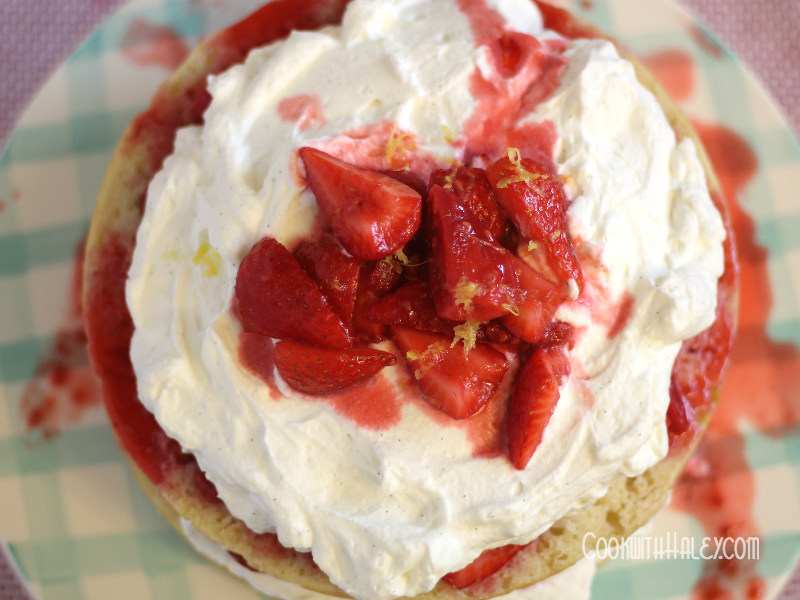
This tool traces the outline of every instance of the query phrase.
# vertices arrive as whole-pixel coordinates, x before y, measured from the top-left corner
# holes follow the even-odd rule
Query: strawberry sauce
[[[339,414],[351,420],[360,427],[377,431],[389,429],[401,420],[403,402],[391,384],[379,378],[349,389],[343,393],[336,393],[306,396],[306,400],[326,403]],[[274,344],[272,338],[256,334],[242,332],[239,337],[239,358],[243,366],[269,386],[275,392],[272,396],[278,400],[282,397],[275,384]]]
[[[401,422],[403,402],[391,383],[380,377],[368,382],[349,389],[343,393],[320,396],[310,399],[323,401],[331,406],[336,412],[349,419],[361,428],[377,431],[386,430]]]
[[[488,44],[498,76],[487,78],[477,67],[471,78],[471,91],[479,103],[472,117],[464,125],[463,138],[467,140],[465,151],[465,162],[483,157],[493,160],[501,156],[511,147],[518,148],[524,156],[542,162],[553,170],[554,166],[552,159],[556,135],[555,126],[549,122],[517,124],[518,120],[535,109],[536,105],[558,88],[566,61],[551,47],[530,36],[514,32],[503,33],[503,18],[482,2],[471,2],[460,0],[458,5],[469,19],[477,44]]]
[[[285,121],[292,122],[296,122],[299,130],[304,131],[316,126],[324,125],[325,119],[322,100],[319,96],[310,94],[303,94],[286,98],[281,101],[277,108],[280,118]]]
[[[635,297],[629,293],[625,292],[619,302],[615,312],[616,316],[607,335],[609,339],[614,339],[618,334],[624,330],[632,314],[635,303]]]
[[[680,50],[669,49],[649,55],[642,60],[645,66],[652,72],[667,91],[673,101],[679,102],[688,98],[694,88],[696,74],[694,61],[690,55]]]
[[[241,364],[273,389],[275,388],[275,382],[274,343],[272,339],[266,336],[242,332],[239,337],[238,357]]]
[[[122,41],[122,53],[130,61],[141,66],[158,66],[170,71],[174,70],[183,63],[190,51],[187,44],[176,31],[169,27],[153,24],[141,19],[136,19],[131,22]]]
[[[67,313],[49,349],[37,367],[32,379],[28,382],[20,404],[20,409],[28,430],[41,432],[44,438],[50,438],[69,426],[79,422],[87,411],[101,404],[100,384],[89,363],[86,347],[86,337],[81,306],[81,287],[84,246],[83,240],[77,248],[71,281]]]

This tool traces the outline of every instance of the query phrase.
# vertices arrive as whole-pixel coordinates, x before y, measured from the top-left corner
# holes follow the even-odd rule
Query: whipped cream
[[[127,299],[135,326],[131,350],[141,400],[169,435],[195,456],[231,512],[256,531],[275,531],[283,545],[309,551],[331,580],[356,598],[378,600],[426,592],[445,574],[465,566],[486,548],[533,540],[560,517],[599,498],[616,477],[636,475],[662,458],[667,452],[666,414],[671,367],[682,341],[709,326],[714,318],[717,280],[723,269],[723,224],[711,202],[692,141],[678,142],[654,97],[636,81],[632,66],[605,40],[567,41],[544,29],[537,8],[528,0],[492,0],[486,4],[507,21],[506,28],[558,42],[569,62],[554,93],[514,124],[551,122],[557,135],[554,158],[572,197],[567,222],[588,280],[579,298],[560,307],[557,318],[572,323],[580,333],[570,356],[572,371],[542,442],[525,470],[515,470],[504,456],[476,456],[468,428],[442,423],[416,394],[403,364],[382,370],[361,394],[391,396],[401,407],[401,419],[384,426],[360,426],[325,399],[304,397],[282,384],[273,389],[238,362],[239,324],[229,311],[238,264],[253,244],[266,235],[288,243],[309,232],[318,210],[297,171],[296,150],[305,145],[320,147],[363,166],[387,169],[386,133],[412,134],[415,145],[412,167],[423,173],[465,158],[463,135],[481,109],[472,84],[474,74],[513,91],[517,79],[503,84],[456,0],[355,0],[340,26],[290,34],[287,40],[252,51],[245,62],[208,81],[213,100],[201,126],[179,130],[173,152],[151,184],[129,276]],[[513,368],[499,393],[509,392]],[[625,305],[631,314],[616,326]]]

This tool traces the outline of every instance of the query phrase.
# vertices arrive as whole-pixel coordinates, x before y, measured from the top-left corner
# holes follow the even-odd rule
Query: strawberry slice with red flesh
[[[400,169],[396,170],[392,170],[380,171],[384,174],[404,184],[418,192],[422,196],[426,195],[428,186],[423,178],[410,170],[405,170]]]
[[[478,232],[487,231],[492,238],[500,240],[506,230],[506,217],[499,205],[483,169],[466,167],[460,167],[454,170],[439,170],[431,173],[430,186],[437,185],[454,192],[458,199],[460,204],[464,206],[470,214],[470,221]]]
[[[430,188],[428,203],[431,219],[432,234],[430,266],[430,279],[434,302],[438,313],[444,318],[459,321],[488,321],[508,313],[515,312],[524,299],[525,293],[520,286],[515,257],[489,236],[478,232],[471,223],[469,211],[460,203],[455,193],[435,184]]]
[[[378,299],[364,311],[364,316],[371,321],[385,325],[403,325],[414,329],[445,334],[453,336],[460,322],[444,319],[437,313],[431,295],[428,279],[420,279],[407,282],[393,292]],[[508,345],[512,340],[508,330],[496,320],[479,326],[474,332],[476,341],[485,341]]]
[[[352,317],[356,298],[359,276],[362,263],[345,253],[341,247],[333,238],[325,236],[316,242],[303,242],[295,249],[293,254],[303,268],[311,277],[318,286],[344,324],[349,324]]]
[[[538,346],[547,347],[559,346],[565,348],[570,349],[574,346],[573,333],[573,326],[568,323],[560,321],[553,321],[548,325],[544,335],[537,343]]]
[[[402,325],[425,331],[453,334],[453,328],[459,324],[459,322],[443,319],[437,312],[431,296],[431,291],[428,281],[424,279],[407,282],[393,292],[379,299],[366,310],[365,316],[368,320],[387,325]]]
[[[544,433],[559,400],[559,386],[569,374],[570,368],[567,356],[563,348],[559,346],[537,348],[528,358],[520,369],[512,393],[508,416],[508,451],[511,462],[519,470],[525,469],[543,437]]]
[[[380,341],[386,338],[386,326],[368,319],[365,314],[377,300],[397,288],[402,278],[402,270],[395,258],[387,258],[389,259],[363,263],[360,274],[354,310],[351,324],[356,341],[360,343],[371,343]]]
[[[364,382],[372,377],[385,367],[396,364],[397,359],[394,354],[369,347],[358,347],[341,350],[321,348],[288,340],[281,340],[275,344],[274,353],[275,365],[282,378],[293,388],[304,393],[317,395],[339,391]]]
[[[531,159],[515,156],[502,158],[488,166],[486,173],[499,203],[512,220],[523,237],[543,245],[548,257],[548,261],[562,283],[570,279],[575,281],[580,290],[583,286],[583,275],[568,233],[566,219],[566,201],[559,178],[544,165]]]
[[[526,292],[525,298],[515,314],[506,314],[500,320],[512,334],[527,342],[536,343],[543,337],[559,306],[566,298],[565,290],[556,286],[517,258],[519,264],[518,273],[521,286]]]
[[[394,257],[390,257],[386,259],[364,264],[361,273],[361,278],[359,284],[359,294],[363,291],[368,291],[376,297],[380,297],[395,290],[399,285],[403,276],[403,265]]]
[[[392,338],[400,349],[420,389],[429,403],[454,419],[464,419],[477,413],[493,396],[508,368],[508,364],[503,354],[489,345],[480,344],[466,352],[461,343],[451,346],[454,337],[435,333],[421,331],[401,326],[392,326],[390,330]]]
[[[323,347],[338,348],[349,348],[352,344],[346,328],[318,287],[295,258],[283,245],[273,238],[267,237],[256,243],[241,263],[236,277],[235,292],[239,317],[245,331],[276,338],[296,340]]]
[[[483,551],[472,563],[459,570],[449,573],[442,578],[448,584],[458,589],[463,589],[491,575],[497,571],[513,558],[526,545],[507,545]]]
[[[330,222],[335,236],[349,254],[361,260],[376,260],[395,253],[403,247],[419,228],[421,216],[421,197],[419,193],[392,177],[378,172],[359,168],[317,149],[306,147],[299,150],[299,156],[305,167],[307,181],[322,212]]]

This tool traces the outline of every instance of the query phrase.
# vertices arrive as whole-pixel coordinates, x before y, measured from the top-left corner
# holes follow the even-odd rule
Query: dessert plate
[[[132,0],[103,24],[57,70],[26,111],[0,161],[0,533],[36,595],[43,600],[259,598],[258,594],[198,556],[161,518],[135,483],[115,446],[85,354],[78,313],[74,266],[109,156],[125,126],[145,106],[156,87],[200,37],[233,21],[255,5],[255,0],[228,4],[207,0]],[[617,37],[655,72],[673,97],[695,122],[710,151],[726,192],[740,207],[733,214],[743,264],[741,330],[721,408],[699,452],[676,489],[671,504],[625,549],[599,542],[597,558],[607,559],[594,580],[592,598],[676,599],[689,597],[699,587],[734,587],[745,597],[777,598],[800,555],[800,213],[800,151],[786,125],[756,82],[726,50],[670,1],[571,0],[570,9]],[[744,559],[725,562],[709,558],[716,553]]]

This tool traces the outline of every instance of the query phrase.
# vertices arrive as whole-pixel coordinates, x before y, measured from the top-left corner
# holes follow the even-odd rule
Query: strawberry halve
[[[310,554],[281,546],[275,534],[254,532],[231,514],[191,454],[184,454],[137,398],[136,376],[129,353],[134,327],[125,298],[125,286],[149,182],[171,152],[176,129],[201,122],[210,98],[205,87],[207,74],[218,73],[243,60],[248,50],[285,37],[291,30],[314,29],[340,21],[347,0],[278,0],[201,44],[159,90],[149,109],[134,120],[119,142],[100,194],[87,243],[84,276],[84,305],[92,364],[102,381],[107,410],[120,447],[146,492],[175,527],[184,519],[252,569],[324,594],[345,595],[315,564]],[[432,225],[447,233],[447,239],[464,247],[464,256],[493,257],[507,266],[507,278],[485,284],[484,296],[470,295],[467,303],[459,292],[472,289],[469,269],[434,244],[432,269],[441,273],[431,302],[426,299],[417,259],[428,260],[425,243],[415,244],[416,225],[379,249],[365,248],[360,237],[344,232],[337,239],[353,258],[371,262],[368,268],[350,263],[339,266],[357,288],[335,299],[322,287],[319,313],[339,324],[344,310],[353,320],[336,331],[334,340],[296,339],[294,332],[266,330],[268,335],[286,339],[273,353],[273,342],[256,332],[242,344],[244,363],[258,363],[269,386],[274,362],[290,366],[299,385],[305,385],[314,369],[300,353],[304,343],[320,344],[338,356],[388,336],[402,349],[409,369],[429,372],[425,350],[454,338],[446,333],[461,325],[458,352],[441,359],[485,375],[478,388],[493,394],[507,368],[503,355],[491,345],[526,344],[531,355],[520,374],[520,387],[536,387],[545,372],[549,402],[565,369],[552,369],[562,359],[547,359],[568,341],[570,334],[551,322],[556,308],[573,290],[558,285],[546,276],[521,266],[502,240],[505,226],[494,205],[462,211],[474,189],[486,185],[480,172],[435,173],[430,180],[439,207],[422,216],[421,230]],[[533,543],[486,551],[467,569],[444,577],[431,591],[416,597],[422,599],[488,598],[531,585],[564,569],[581,558],[584,533],[591,530],[596,537],[627,536],[648,521],[665,503],[671,488],[707,424],[716,403],[735,328],[737,267],[730,227],[724,246],[725,272],[719,281],[716,319],[710,328],[684,343],[673,368],[667,422],[671,448],[667,457],[637,477],[618,479],[596,503],[559,520]],[[564,233],[564,220],[550,204],[528,234],[548,242],[553,259],[549,271],[582,286],[580,267]],[[724,217],[726,208],[711,168],[689,123],[647,72],[636,64],[638,79],[656,95],[678,138],[692,137],[700,153],[714,203]],[[547,26],[568,37],[606,37],[565,12],[540,3]],[[529,175],[539,168],[509,159],[486,170],[488,183],[504,190],[521,163]],[[451,418],[462,418],[482,409],[488,399],[483,395],[463,395],[461,401],[437,406]],[[313,268],[328,260],[318,245],[295,249],[294,258],[314,280]],[[512,37],[502,37],[496,45],[505,69],[514,71],[520,49]],[[497,201],[513,222],[525,213],[524,196],[499,193]],[[530,440],[509,441],[512,462],[522,469],[535,447]],[[418,378],[423,393],[452,384],[424,374]],[[374,349],[368,358],[376,371],[397,360]],[[418,252],[405,257],[409,275],[398,280],[394,267],[403,262],[398,250],[405,247]],[[449,210],[470,227],[458,229],[441,220]],[[481,345],[474,361],[460,350],[469,343]],[[317,151],[306,151],[306,161],[328,164]],[[543,86],[552,88],[552,71],[544,68]],[[322,183],[309,182],[317,194]],[[544,417],[530,412],[532,422]],[[462,205],[452,204],[461,192]],[[406,195],[409,184],[397,187]],[[457,273],[449,289],[446,281]],[[337,369],[348,370],[347,360]]]

